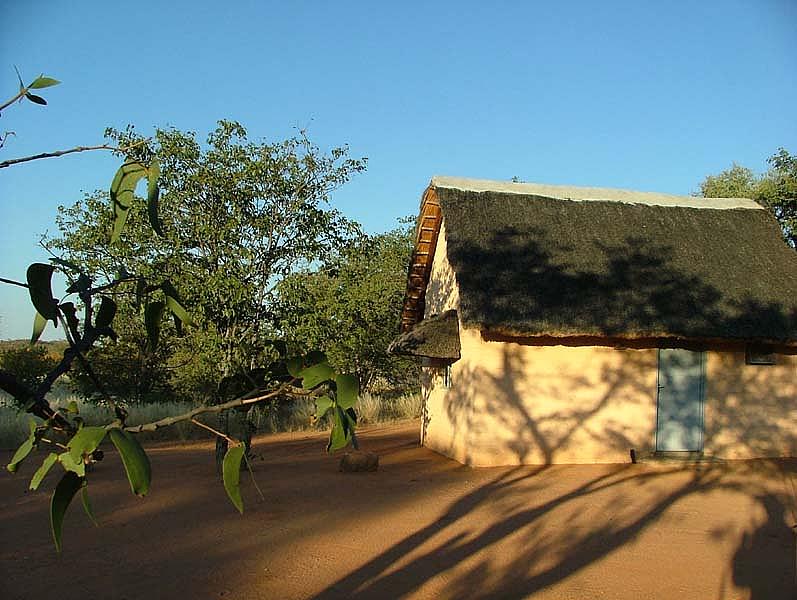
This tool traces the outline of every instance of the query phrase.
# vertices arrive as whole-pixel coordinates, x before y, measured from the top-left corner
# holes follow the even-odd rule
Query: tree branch
[[[45,420],[52,419],[56,426],[67,431],[73,431],[74,427],[59,413],[53,409],[45,399],[37,397],[35,392],[17,379],[15,375],[7,371],[0,369],[0,389],[10,394],[18,401],[20,405],[25,406],[26,411]]]
[[[13,280],[8,279],[0,277],[0,282],[25,288],[29,287],[27,284]]]
[[[92,146],[77,146],[73,148],[59,151],[42,153],[34,155],[12,159],[0,162],[0,168],[3,168],[22,163],[40,159],[62,156],[68,154],[96,150],[119,150],[119,148],[114,147],[103,144],[104,145]]]
[[[173,425],[179,422],[192,420],[200,414],[217,413],[229,409],[259,403],[283,394],[292,396],[301,397],[315,396],[317,392],[301,389],[287,384],[283,384],[275,389],[265,394],[252,397],[243,396],[219,405],[203,405],[183,414],[165,418],[154,422],[133,426],[128,426],[123,429],[132,433],[151,432],[161,428]],[[107,428],[118,427],[118,422],[107,426]]]
[[[12,98],[1,105],[0,106],[0,113],[6,108],[15,102],[21,99],[28,91],[28,87],[22,87],[18,93]]]
[[[106,150],[123,153],[135,147],[144,144],[150,140],[145,139],[133,144],[123,147],[112,146],[105,144],[93,146],[77,146],[73,148],[51,152],[42,153],[34,155],[12,159],[0,162],[0,168],[5,168],[13,165],[40,159],[63,156],[68,154],[96,150]]]

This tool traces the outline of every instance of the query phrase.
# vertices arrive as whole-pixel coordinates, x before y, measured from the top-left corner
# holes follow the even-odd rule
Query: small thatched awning
[[[446,360],[452,362],[460,359],[460,342],[457,310],[449,310],[439,315],[429,317],[416,324],[411,330],[400,335],[388,347],[388,353]]]

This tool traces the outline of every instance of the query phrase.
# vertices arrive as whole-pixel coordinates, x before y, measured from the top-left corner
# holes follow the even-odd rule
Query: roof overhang
[[[461,351],[457,310],[450,310],[437,315],[429,317],[415,324],[410,330],[403,333],[393,340],[388,348],[388,353],[394,354],[436,359],[452,362],[460,359]]]

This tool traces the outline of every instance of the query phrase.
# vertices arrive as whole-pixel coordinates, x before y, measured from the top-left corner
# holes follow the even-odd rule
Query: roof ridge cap
[[[748,198],[706,198],[695,196],[681,196],[669,194],[612,188],[570,186],[451,177],[447,176],[433,176],[429,187],[455,189],[479,193],[492,192],[544,197],[559,200],[580,201],[596,201],[617,202],[634,205],[651,205],[669,207],[682,207],[704,209],[741,209],[764,210],[763,206]]]

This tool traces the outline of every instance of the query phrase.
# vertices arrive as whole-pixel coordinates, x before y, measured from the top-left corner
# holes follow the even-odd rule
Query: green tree
[[[170,354],[170,345],[164,344],[154,349],[147,348],[147,337],[142,335],[140,323],[123,313],[115,320],[114,329],[118,336],[117,339],[103,338],[91,349],[85,355],[94,375],[102,384],[101,390],[82,364],[78,363],[72,370],[72,387],[84,397],[100,399],[105,392],[118,400],[136,403],[171,400],[173,395],[170,383],[171,374],[167,364]]]
[[[797,249],[797,156],[792,155],[781,147],[777,152],[768,159],[769,170],[762,179],[759,188],[760,200],[772,210],[782,227],[785,239],[793,248]]]
[[[331,192],[365,168],[365,160],[348,159],[346,147],[335,148],[325,155],[301,132],[295,137],[278,143],[249,142],[245,129],[238,123],[221,120],[203,147],[193,133],[169,129],[157,129],[153,144],[144,144],[132,128],[107,134],[121,146],[134,148],[135,157],[145,163],[156,157],[160,166],[158,219],[142,210],[128,215],[125,234],[113,245],[106,244],[113,216],[106,211],[101,228],[94,227],[90,217],[109,204],[105,191],[89,195],[69,208],[61,207],[57,221],[61,236],[47,241],[51,248],[86,270],[110,276],[131,272],[149,282],[168,280],[179,290],[183,301],[190,306],[202,340],[198,345],[214,358],[216,384],[224,377],[255,366],[251,357],[261,354],[261,340],[273,333],[274,289],[277,282],[298,267],[311,263],[346,241],[358,228],[327,205]],[[116,292],[115,299],[136,309],[143,320],[146,307],[138,301],[133,284]],[[193,377],[180,377],[183,386]],[[177,328],[162,332],[166,337]],[[206,382],[207,372],[200,379]]]
[[[734,163],[730,168],[716,175],[708,175],[700,185],[700,195],[709,198],[752,198],[756,197],[759,179],[751,169]]]
[[[18,380],[30,388],[36,388],[43,382],[46,376],[57,364],[57,360],[51,356],[45,346],[24,344],[10,347],[0,353],[0,368],[14,374]]]
[[[716,175],[708,175],[700,185],[700,195],[704,197],[741,197],[754,199],[772,212],[780,224],[784,238],[793,248],[797,249],[797,156],[792,156],[785,148],[780,148],[777,152],[768,158],[769,170],[761,176],[756,175],[752,170],[734,163],[732,167]]]
[[[414,243],[414,228],[404,227],[385,233],[371,236],[363,235],[329,257],[317,268],[296,273],[284,279],[278,286],[280,319],[279,328],[285,338],[297,348],[305,351],[314,347],[325,348],[331,364],[339,369],[356,373],[362,389],[383,392],[387,390],[402,392],[414,390],[418,380],[417,365],[412,361],[387,354],[386,348],[398,332],[402,302],[406,285],[406,271]]]

